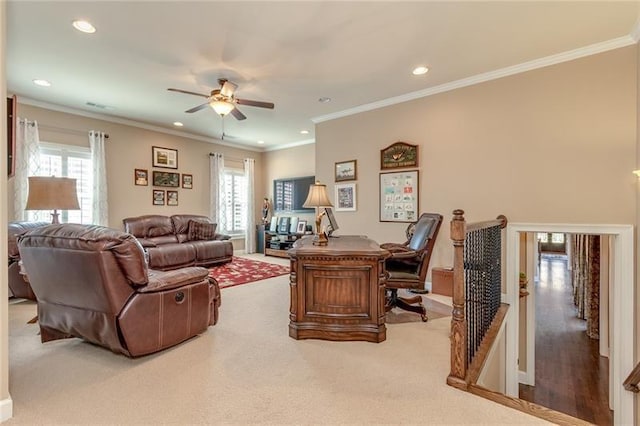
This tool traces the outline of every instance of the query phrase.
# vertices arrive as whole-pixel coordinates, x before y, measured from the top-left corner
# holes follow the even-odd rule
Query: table
[[[367,341],[379,343],[386,339],[385,313],[385,287],[386,277],[384,261],[390,254],[374,241],[362,236],[343,236],[330,238],[327,246],[313,246],[311,236],[305,236],[297,241],[288,252],[291,260],[290,291],[290,312],[289,335],[295,339],[306,339],[311,338],[335,341]]]

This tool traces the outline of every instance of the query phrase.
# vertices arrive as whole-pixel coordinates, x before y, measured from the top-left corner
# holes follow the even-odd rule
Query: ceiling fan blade
[[[253,100],[238,99],[236,98],[235,100],[237,104],[244,105],[258,107],[272,109],[274,108],[274,104],[270,102],[255,101]]]
[[[188,94],[199,96],[207,98],[210,96],[208,95],[202,94],[184,90],[180,89],[173,88],[169,88],[166,90],[170,91]]]
[[[209,106],[209,102],[202,104],[185,111],[185,113],[193,113],[203,109]]]
[[[235,84],[229,81],[224,81],[220,91],[221,95],[225,96],[226,97],[231,97],[234,93],[238,86]]]
[[[236,108],[235,107],[232,111],[231,109],[231,114],[238,120],[245,120],[247,117],[240,111]]]

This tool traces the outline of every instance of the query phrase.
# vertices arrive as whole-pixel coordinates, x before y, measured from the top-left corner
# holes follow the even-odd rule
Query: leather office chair
[[[42,342],[71,337],[77,337],[131,357],[149,354],[180,343],[202,332],[217,322],[220,294],[217,282],[208,276],[209,270],[201,267],[189,267],[168,271],[148,270],[142,247],[135,237],[130,234],[95,225],[59,224],[35,229],[19,237],[18,242],[22,265],[37,299],[40,330]]]
[[[419,217],[418,221],[409,225],[406,231],[407,240],[404,244],[390,243],[381,244],[381,247],[389,251],[391,255],[385,263],[388,278],[386,283],[387,297],[385,308],[387,312],[396,306],[402,309],[420,314],[424,322],[428,320],[421,296],[406,298],[398,296],[398,289],[424,289],[425,282],[431,255],[439,229],[443,219],[442,215],[434,213],[424,213]]]

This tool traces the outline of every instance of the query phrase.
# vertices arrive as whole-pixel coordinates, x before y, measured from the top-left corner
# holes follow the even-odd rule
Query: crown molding
[[[632,39],[637,43],[640,41],[640,17],[639,17],[629,34]]]
[[[18,96],[18,102],[24,104],[51,110],[109,122],[143,129],[171,135],[204,142],[211,143],[254,152],[263,152],[263,149],[228,142],[218,139],[193,134],[186,132],[169,129],[128,119],[101,114],[93,112],[85,111],[46,102],[33,99],[28,97]]]
[[[283,145],[279,145],[267,148],[264,149],[264,152],[268,152],[281,150],[296,147],[315,143],[315,139],[309,139],[305,140],[299,141]]]
[[[457,89],[497,79],[537,69],[616,49],[636,44],[640,35],[640,28],[637,23],[632,34],[561,53],[541,58],[520,64],[480,74],[422,90],[362,105],[333,113],[312,118],[312,122],[315,124],[393,105]]]

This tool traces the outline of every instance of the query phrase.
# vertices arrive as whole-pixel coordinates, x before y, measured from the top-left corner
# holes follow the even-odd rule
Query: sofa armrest
[[[220,234],[216,233],[214,236],[214,240],[228,240],[232,237],[231,236],[224,234]]]
[[[187,267],[179,269],[167,271],[151,270],[153,269],[148,270],[149,281],[146,286],[138,288],[137,291],[143,293],[156,292],[168,290],[199,282],[207,278],[209,272],[206,268],[198,267]]]
[[[139,242],[142,246],[143,248],[156,247],[157,247],[157,244],[145,238],[137,238]]]

